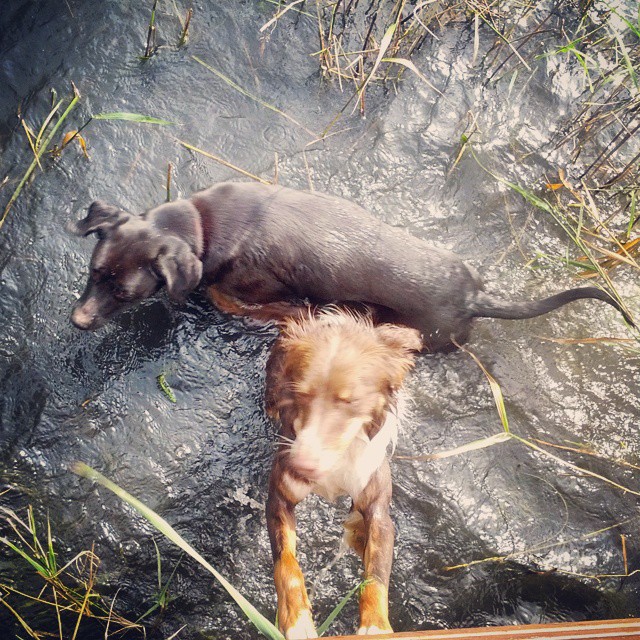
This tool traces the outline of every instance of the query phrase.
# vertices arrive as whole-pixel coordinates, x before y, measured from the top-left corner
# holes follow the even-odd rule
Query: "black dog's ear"
[[[165,283],[170,297],[177,302],[183,302],[189,292],[195,289],[202,278],[202,263],[193,252],[187,243],[178,238],[174,238],[162,247],[155,261],[155,270]]]
[[[85,237],[92,233],[102,231],[113,228],[125,222],[129,219],[129,214],[113,206],[98,200],[93,202],[88,209],[88,215],[83,219],[71,224],[67,227],[70,232],[76,235]]]

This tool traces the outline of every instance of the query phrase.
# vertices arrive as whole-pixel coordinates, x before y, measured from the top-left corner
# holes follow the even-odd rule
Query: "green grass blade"
[[[157,569],[158,581],[158,585],[159,591],[162,587],[162,575],[161,558],[158,546],[154,538],[153,543],[155,548],[157,560]]]
[[[472,441],[472,442],[450,449],[436,452],[432,454],[413,456],[394,455],[393,459],[400,459],[418,461],[424,461],[437,460],[459,455],[505,442],[511,440],[511,434],[505,431],[488,437]]]
[[[169,577],[166,583],[161,589],[158,595],[157,600],[160,606],[164,608],[173,598],[168,595],[168,591],[176,571],[180,563],[178,562]]]
[[[441,96],[445,96],[442,92],[425,77],[423,73],[419,71],[419,70],[413,62],[407,59],[403,58],[393,57],[387,58],[382,58],[381,62],[384,62],[396,64],[403,66],[411,71],[416,75],[426,84],[433,90]]]
[[[483,372],[489,383],[496,407],[503,427],[506,434],[510,434],[510,431],[506,409],[504,402],[504,398],[499,384],[488,371],[476,355],[461,345],[458,345],[454,342],[458,347],[472,358]]]
[[[21,549],[14,544],[5,537],[0,538],[0,542],[3,543],[9,547],[19,555],[26,561],[39,573],[43,576],[48,576],[49,572],[47,571],[46,567],[39,563]]]
[[[27,511],[28,528],[33,538],[33,544],[32,548],[37,556],[38,551],[42,551],[41,546],[37,537],[37,533],[34,514],[33,512],[33,508],[30,504]]]
[[[635,25],[631,22],[624,16],[617,11],[615,7],[608,3],[607,4],[608,8],[619,18],[627,24],[630,29],[636,36],[636,37],[640,38],[640,3],[638,6],[638,23],[639,24]]]
[[[626,233],[628,239],[630,239],[631,235],[632,228],[635,222],[636,218],[636,207],[637,193],[637,189],[634,189],[631,193],[631,199],[629,209],[629,220]]]
[[[154,117],[136,113],[126,112],[110,112],[108,113],[104,113],[91,116],[96,120],[116,120],[158,125],[165,126],[170,126],[176,123]]]
[[[637,90],[639,87],[638,78],[635,70],[634,65],[630,58],[629,52],[620,34],[616,31],[614,31],[614,36],[617,41],[621,51],[630,77]]]
[[[159,602],[155,602],[154,604],[135,620],[136,624],[141,622],[155,611],[161,607],[159,606],[161,606]]]
[[[75,462],[71,468],[74,473],[86,478],[97,482],[114,493],[127,503],[152,524],[155,528],[209,571],[220,583],[242,610],[246,616],[263,635],[274,640],[284,640],[283,636],[271,622],[259,613],[255,607],[241,594],[211,565],[192,547],[179,535],[167,521],[137,499],[109,480],[101,474],[82,462]]]
[[[36,167],[39,163],[39,160],[45,151],[49,146],[54,136],[71,111],[76,105],[80,97],[74,86],[74,96],[69,105],[52,129],[43,144],[37,150],[37,154],[33,161],[27,170],[10,199],[5,208],[2,216],[0,219],[0,229],[1,229],[12,206],[17,199],[26,183]]]
[[[54,576],[58,571],[55,551],[53,545],[53,541],[51,532],[50,521],[47,517],[47,564],[50,572]]]
[[[155,45],[156,35],[155,19],[158,0],[154,0],[149,25],[148,24],[147,38],[144,55],[142,56],[142,60],[148,60],[156,49]]]
[[[47,117],[44,121],[36,137],[34,144],[36,151],[40,148],[40,143],[43,135],[48,126],[55,114],[63,103],[63,100],[59,100],[53,107]]]
[[[354,596],[354,594],[358,591],[368,582],[366,580],[359,583],[346,594],[338,604],[329,614],[325,620],[317,629],[317,633],[319,637],[322,637],[350,599]]]
[[[543,258],[549,261],[553,261],[561,263],[561,264],[574,267],[583,271],[589,271],[597,273],[598,269],[592,264],[582,261],[570,259],[568,256],[561,257],[545,253],[546,252],[537,252],[535,260]]]
[[[393,39],[397,27],[397,23],[393,22],[387,29],[381,41],[378,54],[372,68],[364,82],[359,88],[357,93],[359,98],[362,96],[365,90],[378,68],[384,58],[385,54]],[[358,102],[354,107],[353,112],[358,108]]]

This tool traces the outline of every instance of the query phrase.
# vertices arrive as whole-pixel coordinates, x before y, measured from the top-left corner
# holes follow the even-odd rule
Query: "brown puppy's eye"
[[[351,393],[347,392],[341,392],[336,395],[336,400],[341,403],[344,404],[348,405],[352,404],[355,400]]]
[[[280,392],[277,397],[276,402],[276,406],[281,407],[289,406],[295,403],[295,397],[294,393],[290,390],[285,389]]]
[[[312,397],[312,394],[308,392],[299,391],[295,391],[295,398],[300,402],[305,402],[309,401]]]

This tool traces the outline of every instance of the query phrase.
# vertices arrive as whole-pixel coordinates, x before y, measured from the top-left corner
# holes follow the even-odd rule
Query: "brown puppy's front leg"
[[[214,284],[207,287],[207,291],[209,298],[221,311],[232,315],[249,317],[264,322],[281,322],[288,318],[307,316],[311,314],[310,307],[306,305],[300,305],[292,302],[282,301],[266,303],[248,303],[223,292]]]
[[[365,583],[360,596],[360,625],[357,635],[373,635],[392,631],[388,616],[388,588],[393,555],[394,529],[389,513],[391,497],[391,477],[388,462],[385,461],[371,479],[362,493],[354,501],[353,512],[346,524],[348,541],[363,559]]]
[[[271,472],[266,510],[267,526],[271,544],[274,564],[274,578],[278,602],[278,623],[287,640],[297,640],[317,637],[303,575],[296,558],[296,540],[294,508],[299,500],[288,499],[285,483],[285,472],[277,457]]]

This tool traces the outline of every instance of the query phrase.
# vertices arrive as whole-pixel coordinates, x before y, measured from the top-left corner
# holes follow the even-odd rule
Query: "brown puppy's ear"
[[[375,328],[378,337],[390,351],[390,356],[387,360],[385,369],[391,389],[395,391],[400,388],[406,375],[414,364],[415,357],[413,353],[422,350],[423,346],[420,332],[412,328],[388,324],[384,324]]]
[[[70,223],[67,228],[70,232],[76,235],[85,237],[91,233],[103,231],[113,228],[127,221],[130,215],[115,207],[107,204],[101,201],[94,201],[90,206],[88,210],[88,214],[85,218],[74,223]]]
[[[186,242],[178,238],[172,238],[169,242],[164,244],[155,260],[155,270],[165,283],[170,297],[177,302],[182,302],[190,292],[196,288],[202,278],[202,263],[193,252]]]
[[[381,340],[388,346],[394,349],[401,349],[407,352],[417,351],[418,352],[422,350],[424,345],[419,331],[408,327],[389,324],[382,324],[375,328],[376,332]]]

